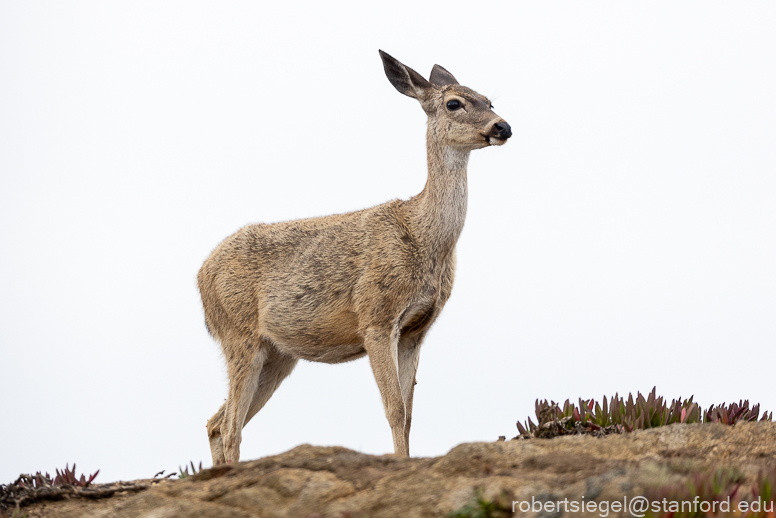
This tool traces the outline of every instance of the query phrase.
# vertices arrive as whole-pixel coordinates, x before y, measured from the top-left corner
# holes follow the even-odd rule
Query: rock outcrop
[[[507,495],[514,501],[550,501],[574,500],[617,501],[645,494],[648,489],[682,482],[692,473],[718,467],[735,469],[750,481],[762,470],[776,467],[776,423],[762,422],[727,426],[716,424],[675,425],[603,438],[581,436],[458,445],[445,456],[434,458],[400,458],[362,454],[340,447],[300,446],[282,454],[229,466],[218,466],[182,480],[163,481],[142,492],[98,500],[79,499],[35,504],[24,509],[30,517],[79,518],[83,517],[140,518],[194,517],[211,518],[256,518],[363,517],[378,518],[443,517],[468,503],[478,488],[486,498]]]

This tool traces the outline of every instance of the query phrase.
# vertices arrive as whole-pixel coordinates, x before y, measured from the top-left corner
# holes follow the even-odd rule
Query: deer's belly
[[[326,363],[341,363],[357,359],[367,355],[362,343],[331,345],[317,346],[301,345],[297,343],[292,343],[275,342],[277,348],[281,351],[292,356],[310,361]]]
[[[310,361],[329,363],[338,363],[358,358],[366,354],[361,337],[357,333],[357,323],[355,315],[346,311],[321,315],[289,312],[282,315],[267,314],[260,327],[263,334],[271,340],[281,352]]]

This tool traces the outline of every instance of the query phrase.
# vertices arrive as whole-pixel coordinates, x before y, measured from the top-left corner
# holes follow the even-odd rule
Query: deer
[[[399,92],[418,101],[427,116],[427,180],[423,191],[407,200],[399,199],[355,212],[266,224],[248,224],[221,242],[206,259],[197,276],[207,330],[220,345],[227,365],[228,393],[225,401],[206,426],[214,465],[239,462],[243,427],[260,411],[300,359],[335,364],[368,356],[392,434],[395,456],[408,456],[413,399],[421,343],[450,296],[454,280],[456,243],[463,228],[467,209],[467,164],[471,150],[502,145],[512,136],[510,124],[494,113],[490,99],[460,84],[452,74],[438,64],[433,67],[429,80],[381,50],[380,54],[387,79]]]

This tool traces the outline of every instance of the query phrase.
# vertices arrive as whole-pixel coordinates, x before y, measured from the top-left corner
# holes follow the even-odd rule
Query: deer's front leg
[[[407,445],[409,445],[409,439],[411,424],[413,403],[414,387],[416,380],[416,375],[418,364],[420,348],[423,336],[414,335],[410,337],[401,336],[398,346],[398,368],[400,385],[405,409],[405,417],[404,434]]]
[[[398,330],[391,328],[369,328],[365,335],[364,344],[382,399],[386,416],[392,431],[395,453],[402,456],[409,456],[408,442],[404,432],[407,415],[399,378],[398,353]]]

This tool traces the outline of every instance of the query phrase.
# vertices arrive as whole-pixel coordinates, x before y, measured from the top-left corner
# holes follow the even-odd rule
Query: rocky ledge
[[[513,501],[551,501],[574,500],[617,501],[642,495],[654,488],[683,483],[692,473],[721,467],[734,470],[750,482],[763,470],[776,467],[776,423],[760,422],[726,426],[718,424],[674,425],[603,438],[580,436],[459,445],[439,458],[400,458],[362,454],[340,447],[318,447],[303,445],[282,454],[229,466],[216,467],[184,479],[161,481],[140,492],[92,500],[80,499],[40,503],[24,508],[29,517],[79,518],[84,517],[139,518],[194,517],[211,518],[322,518],[443,517],[467,504],[478,490],[488,499],[506,495]],[[598,516],[598,512],[572,514]]]

